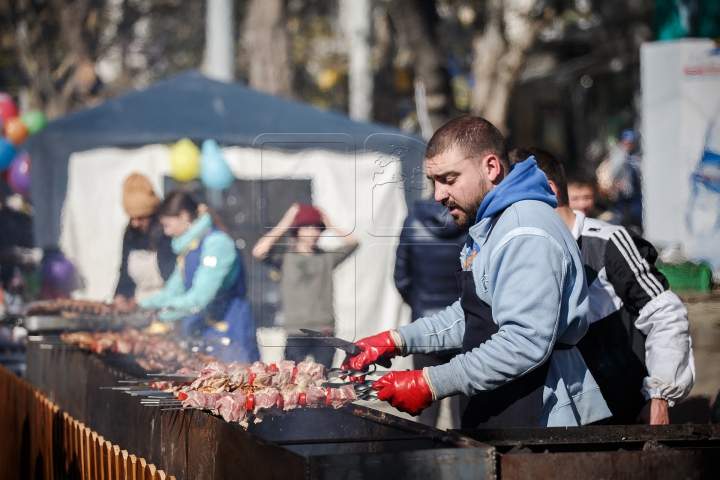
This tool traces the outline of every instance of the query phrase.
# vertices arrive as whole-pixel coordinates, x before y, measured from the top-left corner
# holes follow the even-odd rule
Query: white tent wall
[[[702,172],[706,185],[694,178],[702,166],[715,164],[704,160],[705,154],[720,154],[720,76],[717,71],[720,61],[714,42],[708,39],[683,39],[670,42],[647,42],[641,47],[641,70],[643,94],[643,187],[645,215],[645,236],[659,246],[681,245],[685,255],[693,261],[710,263],[713,267],[716,280],[720,280],[720,198],[717,192],[718,179],[712,168]]]
[[[289,179],[312,179],[313,202],[328,213],[332,219],[358,239],[361,247],[334,273],[335,293],[335,309],[339,336],[348,339],[357,339],[410,322],[409,309],[403,303],[393,284],[393,268],[399,234],[407,212],[399,161],[389,161],[378,153],[346,154],[321,150],[304,150],[296,153],[248,148],[230,147],[223,150],[224,157],[237,178],[246,180]],[[152,145],[132,150],[115,148],[100,149],[75,153],[70,157],[67,195],[63,210],[63,222],[61,230],[61,249],[76,266],[85,283],[85,288],[76,293],[78,298],[107,301],[112,298],[119,274],[122,238],[128,219],[122,208],[122,185],[126,177],[134,172],[142,173],[150,179],[159,195],[163,195],[164,176],[170,175],[169,148],[163,145]],[[327,231],[321,239],[321,244],[332,245],[340,241]],[[399,361],[395,368],[409,367],[408,361]]]

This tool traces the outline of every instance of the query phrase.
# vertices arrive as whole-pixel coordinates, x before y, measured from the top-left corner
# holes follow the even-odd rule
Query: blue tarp
[[[151,86],[105,102],[98,106],[71,114],[52,122],[41,132],[30,138],[24,146],[32,160],[32,198],[35,209],[35,244],[41,247],[55,247],[59,238],[61,211],[66,192],[68,163],[71,153],[103,147],[135,147],[149,144],[173,142],[185,137],[197,142],[212,138],[225,145],[260,146],[289,149],[320,148],[348,151],[377,150],[390,154],[399,147],[408,147],[419,154],[403,160],[403,171],[412,172],[422,159],[423,147],[420,138],[405,135],[400,131],[376,124],[356,122],[341,114],[321,111],[306,104],[262,93],[239,84],[214,81],[194,71],[190,71]]]

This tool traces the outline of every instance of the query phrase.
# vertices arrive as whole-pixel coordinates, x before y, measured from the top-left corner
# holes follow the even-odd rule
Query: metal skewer
[[[184,410],[193,410],[195,409],[202,410],[206,409],[210,411],[211,407],[199,406],[190,406],[188,407],[167,408],[160,409],[163,411]]]
[[[162,391],[158,390],[130,390],[122,392],[129,394],[133,396],[144,396],[157,395],[162,393]],[[173,394],[169,394],[167,395],[171,395]]]
[[[125,386],[123,387],[99,387],[99,389],[108,390],[127,391],[134,390],[138,390],[142,389],[145,390],[148,388],[145,386]]]

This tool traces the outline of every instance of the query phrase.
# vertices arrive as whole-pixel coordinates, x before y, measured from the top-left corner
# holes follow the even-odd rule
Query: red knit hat
[[[325,228],[321,213],[311,204],[301,204],[294,220],[292,227],[297,228],[313,225],[317,226],[321,228]]]

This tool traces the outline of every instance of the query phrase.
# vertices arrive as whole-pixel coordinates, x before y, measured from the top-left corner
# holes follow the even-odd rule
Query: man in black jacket
[[[432,198],[415,202],[410,214],[404,222],[397,251],[394,275],[395,284],[403,299],[411,307],[413,320],[435,314],[454,302],[460,297],[455,273],[460,267],[458,260],[461,250],[467,239],[467,229],[456,226],[446,207],[437,202]],[[415,354],[414,359],[414,369],[443,364],[449,361],[448,355],[425,355]],[[420,422],[430,426],[436,426],[441,403],[437,402],[422,412],[419,417]],[[455,428],[459,427],[459,397],[451,397],[453,421]]]
[[[589,329],[577,346],[597,383],[613,415],[608,424],[630,424],[637,422],[653,424],[669,424],[668,407],[688,395],[695,381],[695,369],[686,309],[678,297],[670,289],[666,278],[654,266],[658,254],[653,246],[641,237],[631,235],[622,227],[586,217],[581,211],[569,209],[566,179],[562,164],[549,152],[539,148],[515,149],[510,155],[512,165],[534,156],[539,168],[545,173],[558,201],[557,211],[578,241],[581,250],[588,285],[589,307],[588,315]]]

